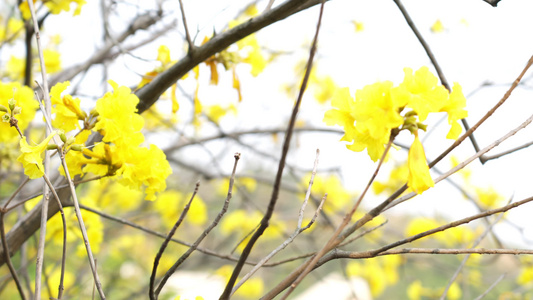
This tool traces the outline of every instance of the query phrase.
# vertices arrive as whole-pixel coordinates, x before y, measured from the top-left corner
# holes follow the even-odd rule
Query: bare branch
[[[295,102],[283,144],[282,152],[278,167],[275,181],[270,201],[266,211],[261,221],[258,229],[250,239],[244,249],[242,253],[239,261],[235,267],[231,276],[220,298],[222,300],[229,299],[234,285],[241,270],[254,245],[269,225],[269,221],[271,218],[278,199],[279,192],[282,179],[283,170],[285,166],[286,159],[290,145],[294,127],[299,109],[310,75],[316,50],[319,32],[322,19],[325,2],[325,0],[323,0],[321,4],[315,35],[311,46],[305,74],[303,78],[297,100]],[[267,12],[268,13],[277,10],[275,9]]]
[[[275,255],[292,243],[297,236],[302,232],[311,226],[314,221],[317,217],[319,212],[322,208],[324,201],[326,200],[327,194],[323,197],[321,201],[319,206],[315,212],[314,216],[310,222],[303,229],[302,227],[303,217],[305,209],[311,194],[311,189],[314,182],[315,177],[318,164],[319,151],[317,148],[316,156],[313,169],[306,194],[303,202],[300,208],[298,219],[297,227],[291,235],[280,245],[266,256],[256,265],[237,283],[233,289],[231,294],[233,295],[237,290],[243,284],[258,270]]]
[[[160,282],[155,292],[157,298],[165,284],[170,277],[176,270],[190,255],[190,254],[196,250],[198,246],[203,240],[219,222],[228,209],[230,200],[232,198],[232,194],[234,181],[237,165],[241,155],[240,153],[235,153],[234,157],[235,159],[231,177],[230,176],[228,191],[224,204],[221,210],[217,216],[211,224],[204,231],[198,238],[195,242],[176,262],[166,273]]]
[[[159,98],[162,93],[178,80],[200,63],[204,61],[213,55],[225,49],[239,40],[255,32],[276,22],[284,19],[298,12],[313,6],[321,2],[320,0],[289,0],[284,3],[254,18],[227,31],[215,36],[205,44],[203,46],[195,48],[193,55],[188,55],[182,58],[175,64],[167,70],[159,75],[152,81],[137,91],[136,93],[140,100],[138,105],[139,113],[143,112],[153,105]]]
[[[176,231],[183,221],[188,212],[192,202],[198,191],[200,183],[197,181],[195,188],[189,201],[185,206],[180,216],[168,234],[155,257],[154,260],[152,271],[150,278],[149,291],[149,296],[151,300],[155,300],[156,296],[154,292],[155,278],[157,272],[157,268],[164,251],[165,250]]]

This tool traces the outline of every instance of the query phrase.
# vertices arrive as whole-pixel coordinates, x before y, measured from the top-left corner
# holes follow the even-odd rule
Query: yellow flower
[[[169,190],[160,194],[158,198],[154,203],[155,210],[160,214],[165,225],[169,228],[175,224],[183,210],[185,205],[190,199],[191,195],[184,195],[178,191],[174,190]],[[207,207],[204,201],[197,195],[196,195],[192,202],[186,217],[185,221],[193,225],[198,226],[204,225],[207,220]]]
[[[429,188],[434,186],[434,182],[431,177],[429,172],[429,168],[427,164],[423,146],[419,139],[416,130],[415,132],[415,139],[409,151],[408,158],[408,169],[409,167],[408,185],[412,190],[418,194],[420,194]]]
[[[19,58],[12,55],[7,63],[7,74],[11,80],[19,81],[23,79],[25,75],[25,61],[23,58]]]
[[[527,265],[523,265],[521,268],[521,270],[519,275],[517,278],[517,283],[521,285],[530,285],[533,281],[533,265],[529,264]]]
[[[63,11],[67,12],[71,10],[70,9],[71,3],[75,3],[78,5],[77,6],[73,14],[75,16],[80,14],[81,10],[81,7],[87,2],[84,0],[56,0],[52,1],[44,1],[44,3],[48,8],[52,14],[58,14],[62,12]]]
[[[394,256],[384,256],[386,257],[381,257],[366,259],[361,262],[355,261],[349,262],[346,268],[346,272],[349,277],[358,276],[363,277],[368,283],[373,297],[377,297],[382,294],[386,287],[395,284],[398,279],[398,268],[401,263],[400,257]]]
[[[311,79],[314,89],[314,97],[319,103],[323,104],[330,100],[333,96],[338,88],[336,84],[331,76],[317,77],[312,75]]]
[[[375,181],[372,187],[375,194],[380,194],[383,192],[388,192],[392,193],[395,191],[405,183],[408,177],[408,168],[407,164],[401,164],[403,165],[396,166],[390,173],[388,181],[385,182]]]
[[[264,283],[262,279],[260,278],[255,277],[249,279],[236,291],[235,296],[238,297],[242,297],[248,299],[258,299],[263,295],[264,291]]]
[[[440,19],[437,19],[433,25],[431,27],[431,31],[434,33],[440,33],[444,31],[444,27]]]
[[[163,66],[170,63],[171,62],[170,53],[170,49],[166,46],[165,45],[161,45],[158,49],[158,53],[157,60],[161,62]]]
[[[45,66],[47,73],[51,74],[57,72],[61,70],[61,64],[60,53],[54,50],[50,49],[44,49],[43,54],[45,62]]]
[[[122,177],[120,182],[129,187],[138,189],[145,185],[146,200],[156,200],[156,193],[166,190],[166,179],[173,172],[169,164],[163,151],[154,145],[150,145],[150,148],[143,147],[131,148],[125,150],[121,155],[124,159],[121,168],[116,172]]]
[[[62,83],[58,83],[51,88],[50,94],[52,106],[52,111],[55,115],[55,117],[52,121],[52,125],[56,128],[63,129],[66,133],[79,127],[79,120],[85,120],[87,114],[80,109],[80,99],[78,98],[73,99],[71,95],[66,95],[62,97],[61,94],[71,83],[68,81]]]
[[[242,49],[247,52],[244,56],[242,62],[249,64],[251,67],[251,73],[254,77],[259,75],[263,71],[267,64],[267,61],[263,55],[256,37],[255,34],[253,34],[242,40],[237,43],[239,49]]]
[[[17,100],[15,105],[22,108],[21,113],[16,115],[19,129],[23,132],[34,118],[38,106],[38,102],[34,100],[34,95],[32,89],[17,82],[7,82],[5,83],[0,81],[0,105],[7,107],[9,107],[8,101],[11,99]],[[0,122],[0,142],[7,142],[12,141],[13,143],[18,136],[17,132],[14,128],[10,128],[9,124],[5,122]]]
[[[424,289],[420,280],[416,280],[409,285],[407,291],[408,299],[411,300],[417,300],[421,299],[423,293],[423,289]]]
[[[405,75],[404,80],[400,85],[400,87],[405,88],[411,95],[408,105],[410,107],[418,114],[419,119],[421,122],[425,120],[430,112],[439,112],[448,99],[448,91],[443,86],[438,84],[438,78],[431,73],[427,67],[422,67],[413,74],[413,70],[409,68],[405,68],[404,71]]]
[[[10,43],[14,41],[19,35],[22,31],[21,29],[23,28],[24,24],[20,19],[15,18],[11,17],[7,22],[7,26],[3,26],[5,25],[5,21],[0,19],[1,22],[0,27],[0,42],[8,42]]]
[[[476,193],[478,200],[478,202],[483,209],[492,209],[497,207],[501,205],[505,200],[505,198],[500,194],[491,186],[488,188],[476,188]]]
[[[341,140],[354,143],[346,146],[349,150],[360,152],[366,149],[369,155],[373,161],[377,161],[382,155],[386,145],[389,141],[392,129],[402,126],[404,118],[398,113],[408,100],[403,90],[399,89],[392,89],[392,82],[379,82],[374,84],[366,86],[362,89],[357,91],[355,101],[351,97],[347,88],[342,89],[334,96],[331,104],[335,109],[327,111],[324,118],[324,122],[328,125],[333,125],[335,124],[344,126],[345,134]]]
[[[112,80],[108,80],[109,84],[113,87],[114,91],[106,93],[103,97],[97,100],[96,109],[99,114],[98,121],[95,125],[95,130],[100,130],[103,134],[103,141],[113,143],[117,145],[137,146],[144,141],[144,137],[141,131],[144,125],[144,120],[137,112],[137,105],[139,101],[138,97],[132,93],[128,87],[120,86]]]
[[[354,20],[353,19],[352,24],[353,24],[355,28],[355,32],[362,32],[364,29],[364,24],[361,22]]]
[[[217,124],[219,124],[221,118],[227,115],[228,111],[234,114],[238,113],[236,108],[235,105],[231,104],[230,105],[226,107],[222,107],[221,105],[215,104],[217,105],[208,106],[206,107],[207,111],[207,115],[211,120]]]
[[[20,141],[20,146],[22,154],[16,159],[23,164],[24,170],[24,174],[28,176],[31,179],[35,179],[43,176],[44,172],[44,167],[43,167],[41,154],[45,151],[48,144],[56,132],[53,132],[43,141],[39,144],[35,146],[31,146],[27,143],[25,135]]]
[[[457,282],[453,282],[450,287],[447,294],[447,299],[454,300],[461,299],[462,297],[462,291]]]
[[[351,200],[352,196],[344,187],[338,177],[334,175],[330,175],[326,177],[317,175],[314,179],[314,182],[312,187],[312,191],[319,199],[322,198],[325,193],[328,193],[328,197],[325,203],[323,208],[325,212],[329,213],[342,212],[346,211],[347,207]],[[311,175],[310,174],[302,180],[302,183],[307,189]]]
[[[436,228],[440,226],[440,224],[434,220],[429,218],[418,218],[411,220],[404,233],[408,236],[413,236],[426,231]]]
[[[447,139],[457,139],[462,131],[462,127],[458,122],[458,120],[468,117],[468,112],[464,109],[466,106],[466,100],[462,92],[462,87],[458,83],[454,83],[453,89],[449,96],[448,100],[445,104],[440,110],[448,113],[448,122],[451,126],[451,128],[447,135]]]

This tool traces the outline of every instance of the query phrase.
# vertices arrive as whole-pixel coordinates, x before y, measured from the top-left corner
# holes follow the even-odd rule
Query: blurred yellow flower
[[[378,181],[374,181],[372,186],[374,193],[379,194],[384,192],[388,192],[392,193],[402,186],[407,181],[409,172],[408,165],[406,164],[402,164],[397,166],[390,172],[389,179],[385,182]]]
[[[401,258],[399,256],[391,255],[390,256],[386,256],[366,259],[360,262],[358,261],[350,261],[346,267],[346,272],[349,277],[359,276],[367,280],[373,297],[379,297],[384,291],[387,286],[394,285],[398,280],[398,269],[402,262]]]
[[[338,176],[333,175],[323,176],[317,175],[314,179],[312,190],[313,194],[320,199],[327,193],[328,195],[327,199],[324,204],[323,208],[325,212],[330,213],[345,212],[348,208],[348,206],[351,202],[352,196],[345,188],[342,184]],[[312,174],[309,174],[302,179],[302,185],[307,189]]]
[[[440,19],[437,19],[431,27],[432,28],[430,28],[433,33],[439,33],[443,32],[445,28],[444,27]]]
[[[406,236],[413,236],[418,234],[435,228],[440,226],[440,224],[436,221],[432,219],[428,218],[416,218],[412,220],[411,220],[407,227],[405,231]]]
[[[364,25],[363,23],[359,21],[353,20],[352,23],[354,26],[355,32],[362,32],[364,29]]]
[[[500,206],[504,203],[505,199],[505,198],[494,189],[495,188],[491,186],[488,188],[475,188],[475,190],[477,197],[478,202],[480,206],[484,209],[492,209],[496,208]]]
[[[15,56],[12,55],[7,63],[7,74],[9,78],[15,81],[20,81],[24,78],[25,74],[25,61],[23,58],[19,58]]]
[[[154,208],[161,216],[165,225],[169,228],[173,226],[179,218],[184,209],[184,207],[190,199],[191,195],[186,196],[175,190],[167,190],[159,195],[157,201],[154,201]],[[197,226],[200,226],[205,224],[207,220],[207,207],[204,201],[197,194],[192,202],[187,215],[184,221]]]
[[[61,61],[60,54],[58,51],[51,49],[45,49],[43,52],[45,66],[47,73],[52,74],[57,72],[61,70]]]

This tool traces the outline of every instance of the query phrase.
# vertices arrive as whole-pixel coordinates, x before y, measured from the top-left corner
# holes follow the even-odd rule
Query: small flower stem
[[[74,185],[71,179],[67,165],[63,155],[61,157],[61,162],[65,173],[65,177],[67,178],[71,192],[72,198],[74,204],[75,212],[82,235],[87,253],[91,269],[95,282],[95,284],[101,299],[105,300],[106,298],[104,293],[102,287],[98,274],[96,270],[96,265],[90,245],[86,229],[81,213],[77,196]]]

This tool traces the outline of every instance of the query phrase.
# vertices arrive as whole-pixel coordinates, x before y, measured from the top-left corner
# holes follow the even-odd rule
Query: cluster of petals
[[[415,72],[409,68],[404,69],[405,76],[403,82],[396,87],[390,81],[379,82],[366,86],[356,92],[355,99],[351,96],[348,88],[339,89],[333,98],[331,104],[333,108],[325,113],[324,122],[328,125],[339,125],[344,127],[345,133],[341,140],[348,142],[347,149],[359,152],[365,150],[373,161],[380,159],[383,154],[386,145],[403,129],[407,129],[415,135],[415,140],[409,154],[409,187],[418,193],[422,192],[433,185],[425,157],[424,150],[417,134],[419,128],[426,129],[420,122],[425,121],[430,113],[446,112],[448,116],[448,122],[451,126],[446,138],[455,139],[460,135],[462,129],[457,120],[467,117],[466,100],[462,93],[461,86],[455,82],[451,92],[438,83],[438,79],[431,73],[427,67],[423,67]]]
[[[94,129],[103,135],[102,143],[97,143],[92,149],[85,149],[81,152],[69,151],[66,157],[71,175],[80,174],[89,172],[101,176],[116,176],[119,182],[131,188],[140,189],[145,186],[146,200],[156,200],[156,193],[164,191],[166,187],[166,178],[173,172],[162,150],[153,145],[148,148],[141,145],[144,141],[144,136],[141,131],[144,125],[144,120],[137,112],[138,97],[127,87],[121,86],[110,80],[109,82],[114,91],[107,93],[95,103],[98,116]],[[76,142],[83,143],[87,140],[90,131],[83,130]]]

